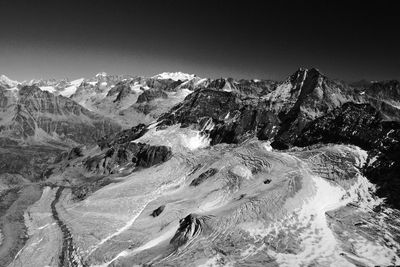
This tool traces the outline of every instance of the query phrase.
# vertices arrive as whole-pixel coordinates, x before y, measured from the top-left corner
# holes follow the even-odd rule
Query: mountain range
[[[387,266],[400,264],[400,82],[396,80],[347,83],[329,78],[317,69],[300,68],[283,81],[227,78],[212,79],[179,72],[158,74],[152,77],[99,73],[92,78],[35,80],[19,82],[0,75],[0,266],[131,266],[135,264],[149,266],[311,266]]]

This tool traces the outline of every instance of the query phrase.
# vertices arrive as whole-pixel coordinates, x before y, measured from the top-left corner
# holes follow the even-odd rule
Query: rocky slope
[[[364,166],[363,172],[370,181],[378,185],[378,195],[387,198],[387,203],[399,209],[400,207],[400,197],[398,193],[400,189],[400,123],[396,121],[389,122],[382,120],[383,115],[368,104],[360,104],[346,103],[341,107],[336,109],[322,117],[317,119],[305,128],[297,139],[292,140],[293,145],[304,147],[319,143],[338,143],[353,144],[369,151],[369,157],[368,164]]]
[[[38,86],[23,86],[15,95],[8,97],[4,92],[2,95],[2,118],[6,118],[1,121],[1,135],[7,137],[18,139],[25,139],[29,138],[35,141],[46,140],[46,139],[64,142],[89,143],[94,143],[101,137],[120,130],[121,126],[104,117],[91,112],[69,99],[62,96],[57,96],[49,92],[40,90]]]

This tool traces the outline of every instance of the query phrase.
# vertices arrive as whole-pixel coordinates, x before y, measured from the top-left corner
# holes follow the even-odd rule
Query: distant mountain
[[[19,83],[19,82],[9,79],[7,76],[3,75],[1,75],[0,78],[0,86],[2,86],[6,88],[12,88],[16,87]]]
[[[170,79],[176,81],[180,80],[181,81],[186,81],[194,79],[196,76],[193,74],[188,74],[180,72],[172,72],[174,73],[169,72],[166,72],[159,74],[152,77],[154,79],[166,80]]]
[[[55,95],[47,91],[43,91],[38,87],[34,85],[30,86],[24,86],[17,91],[13,91],[6,89],[0,89],[1,116],[0,127],[0,136],[21,140],[28,139],[34,142],[39,141],[43,142],[50,141],[56,141],[61,143],[84,144],[95,143],[95,141],[104,135],[110,134],[121,129],[120,125],[103,116],[91,112],[70,99],[60,95]]]

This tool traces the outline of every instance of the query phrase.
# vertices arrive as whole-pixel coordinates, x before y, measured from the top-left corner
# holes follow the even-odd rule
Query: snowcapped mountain
[[[107,77],[108,76],[106,72],[100,72],[96,74],[95,77],[98,78],[103,77]]]
[[[66,97],[69,97],[74,94],[79,86],[83,83],[84,79],[85,78],[81,78],[70,82],[69,84],[70,85],[66,87],[61,91],[59,92],[61,96],[62,95]]]
[[[151,78],[163,80],[170,79],[176,81],[180,80],[183,81],[195,79],[196,75],[179,72],[164,72],[162,73],[154,76]]]
[[[5,87],[8,88],[12,88],[16,87],[19,83],[19,82],[9,79],[7,76],[3,75],[1,75],[0,78],[0,85]]]

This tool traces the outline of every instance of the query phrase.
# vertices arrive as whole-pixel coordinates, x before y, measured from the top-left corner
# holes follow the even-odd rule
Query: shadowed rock
[[[107,147],[112,147],[113,145],[126,143],[137,139],[144,135],[147,131],[146,125],[144,124],[139,124],[129,129],[121,131],[115,134],[107,136],[105,136],[98,140],[97,143],[102,150]]]
[[[149,102],[155,99],[160,98],[166,99],[168,96],[164,91],[155,89],[148,89],[150,90],[146,90],[140,95],[139,96],[136,103],[142,103]]]
[[[84,164],[89,171],[106,174],[114,172],[118,166],[130,165],[138,167],[143,167],[147,168],[157,164],[162,163],[168,160],[172,157],[172,151],[170,147],[164,146],[154,146],[142,143],[127,142],[122,144],[115,144],[104,153],[87,159]]]
[[[210,218],[207,216],[201,216],[194,214],[190,214],[184,218],[179,221],[180,225],[178,229],[173,237],[170,241],[170,244],[176,249],[186,244],[200,235],[204,229],[205,225],[205,221]]]
[[[160,215],[163,211],[165,209],[165,205],[163,205],[154,210],[151,214],[151,216],[156,217]]]
[[[205,180],[214,175],[218,172],[218,169],[212,168],[208,170],[201,174],[191,182],[190,186],[197,186],[204,182]]]

